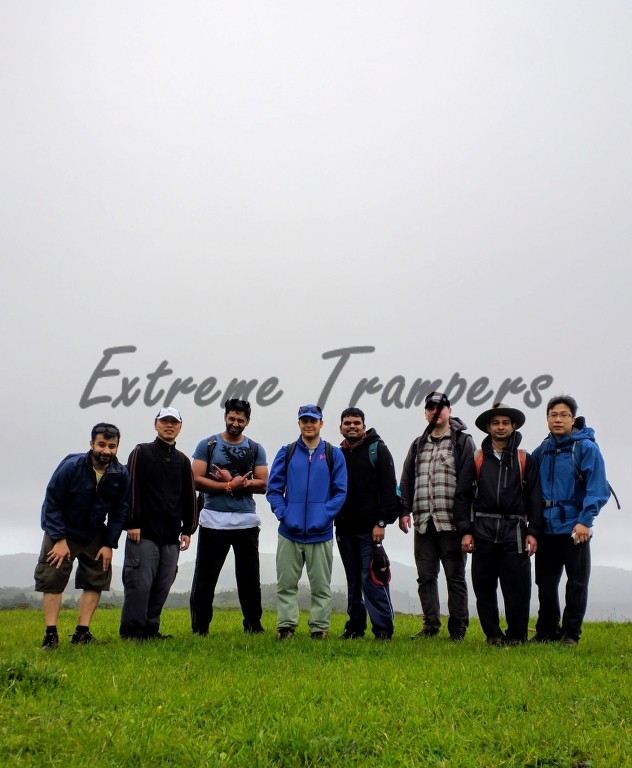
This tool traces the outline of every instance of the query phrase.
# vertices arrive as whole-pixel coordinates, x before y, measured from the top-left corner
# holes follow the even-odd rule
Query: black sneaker
[[[148,636],[147,639],[150,640],[169,640],[173,639],[173,635],[171,634],[163,634],[159,632],[156,633]]]
[[[46,633],[43,640],[42,645],[42,649],[47,650],[54,650],[58,648],[59,644],[59,637],[57,631],[52,633]]]
[[[244,633],[249,634],[263,634],[265,631],[263,627],[260,623],[254,625],[249,622],[244,622]]]
[[[507,644],[503,637],[488,637],[486,641],[488,645],[496,647],[503,647]]]
[[[375,635],[375,641],[390,641],[392,637],[386,634],[379,634]]]
[[[360,639],[364,637],[364,633],[359,633],[352,631],[346,630],[340,637],[340,639],[345,640],[351,640]]]
[[[460,642],[464,641],[465,637],[465,635],[460,633],[454,633],[450,635],[450,640],[453,642]]]
[[[89,644],[95,641],[97,639],[88,631],[83,633],[79,633],[75,632],[71,637],[71,644],[80,644],[84,645]]]
[[[410,639],[415,639],[413,640],[420,639],[431,638],[435,637],[439,634],[439,630],[423,629],[421,631],[415,634],[410,636]]]

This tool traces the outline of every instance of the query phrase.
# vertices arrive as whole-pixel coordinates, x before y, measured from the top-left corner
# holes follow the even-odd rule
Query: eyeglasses
[[[105,438],[115,437],[120,437],[120,433],[119,429],[115,426],[111,424],[104,423],[100,423],[95,426],[92,431],[92,435],[103,434]]]
[[[243,409],[250,409],[250,403],[247,401],[239,399],[230,399],[225,401],[224,407],[230,409],[238,408]]]
[[[322,410],[319,406],[310,405],[306,406],[300,406],[298,413],[299,418],[304,414],[318,413],[322,417]]]
[[[547,419],[551,420],[554,419],[560,418],[561,419],[569,419],[573,418],[572,414],[567,412],[557,413],[559,412],[549,412],[551,413],[547,414]]]

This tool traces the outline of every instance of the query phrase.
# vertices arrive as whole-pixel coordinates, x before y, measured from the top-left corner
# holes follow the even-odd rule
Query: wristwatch
[[[378,520],[377,522],[377,526],[381,528],[385,528],[386,526],[386,522],[383,520]]]

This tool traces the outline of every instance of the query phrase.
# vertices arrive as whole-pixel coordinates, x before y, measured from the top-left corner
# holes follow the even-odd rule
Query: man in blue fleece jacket
[[[320,434],[323,425],[322,410],[318,405],[309,404],[301,407],[298,412],[299,440],[279,449],[272,465],[268,485],[267,498],[279,523],[276,563],[277,567],[278,637],[281,641],[293,637],[299,619],[298,584],[304,565],[310,582],[311,605],[308,623],[312,639],[327,639],[331,609],[331,579],[333,556],[333,521],[345,501],[347,485],[347,471],[344,457],[340,449],[322,440]]]
[[[544,508],[544,524],[536,553],[535,576],[539,597],[539,610],[534,642],[560,641],[563,645],[576,646],[579,640],[587,604],[590,569],[590,542],[594,520],[608,500],[610,492],[606,478],[604,461],[594,436],[594,430],[586,426],[584,418],[576,416],[578,407],[577,402],[567,394],[553,397],[547,404],[547,420],[550,432],[546,439],[533,452],[532,457],[539,464],[540,478]],[[564,612],[561,617],[558,589],[563,569],[567,577]]]

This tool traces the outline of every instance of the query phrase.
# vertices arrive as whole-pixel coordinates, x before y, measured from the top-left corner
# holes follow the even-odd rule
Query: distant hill
[[[620,622],[632,621],[632,570],[599,566],[593,566],[591,578],[587,620],[592,621],[610,620]],[[6,588],[13,595],[23,593],[31,598],[33,590],[33,572],[37,554],[0,555],[0,588]],[[413,567],[394,561],[390,564],[392,569],[391,597],[395,610],[400,613],[421,614],[417,592],[416,571]],[[190,591],[195,563],[189,560],[181,563],[172,593],[184,593]],[[267,553],[260,553],[262,585],[274,585],[276,581],[275,555]],[[236,589],[234,574],[234,563],[231,552],[218,581],[218,592],[231,592]],[[346,593],[346,584],[343,567],[339,557],[335,554],[331,589],[336,592]],[[113,584],[113,594],[122,593],[121,566],[114,565]],[[440,574],[439,581],[442,610],[446,611],[446,593],[444,575]],[[531,608],[532,616],[537,612],[536,588],[534,584]],[[472,615],[476,615],[474,595],[470,585],[470,610]],[[274,590],[263,590],[268,595],[273,594]],[[73,595],[75,590],[69,589],[68,594]],[[301,583],[307,584],[305,575]]]

